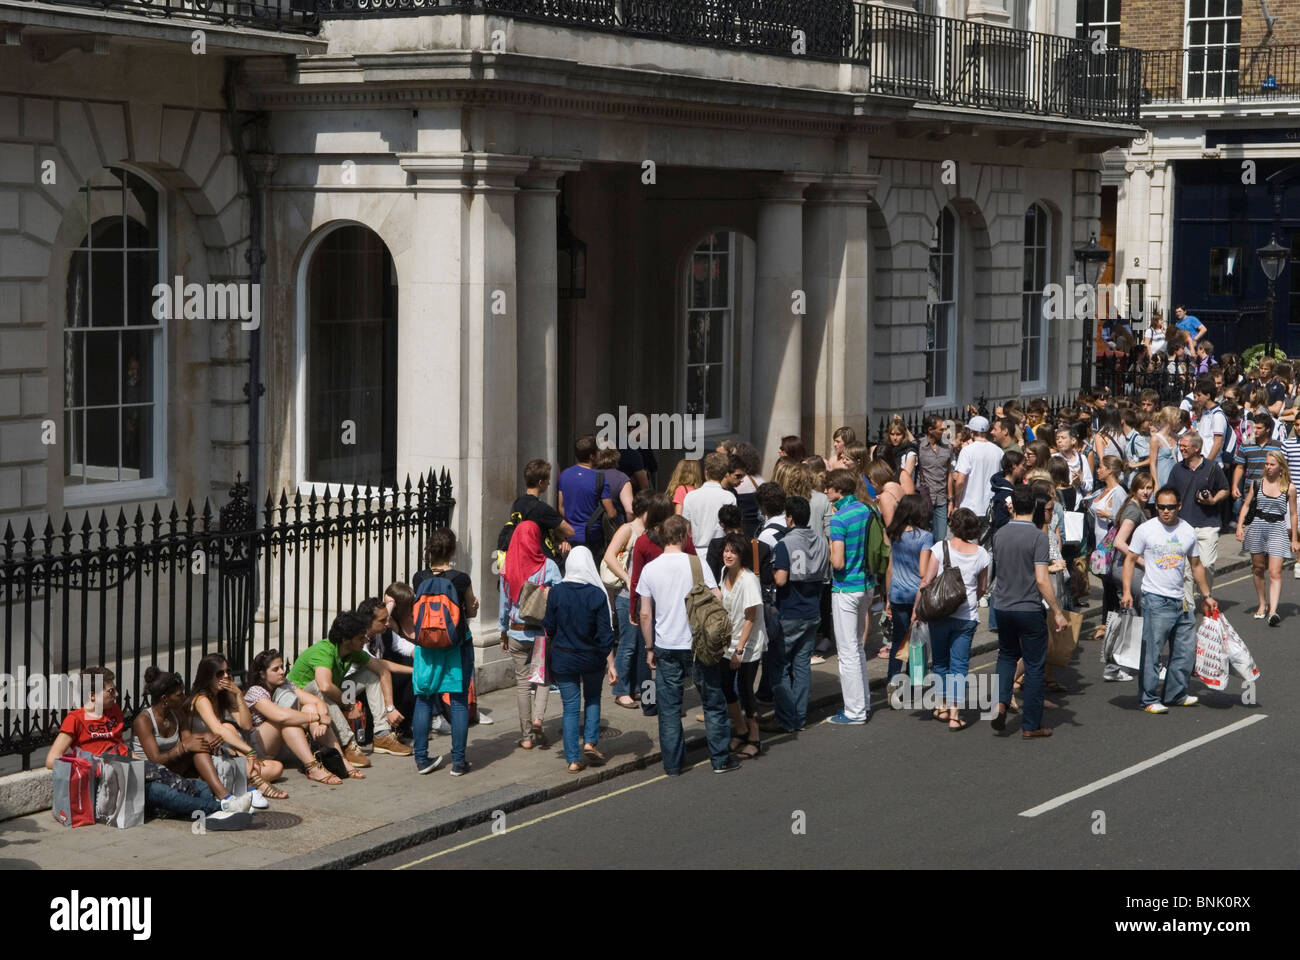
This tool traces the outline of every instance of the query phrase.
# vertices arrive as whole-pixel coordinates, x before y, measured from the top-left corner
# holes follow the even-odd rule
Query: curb
[[[644,756],[610,765],[553,787],[531,787],[521,784],[512,785],[371,831],[351,839],[337,842],[319,850],[271,864],[271,869],[347,870],[494,819],[497,814],[508,814],[561,797],[658,764],[663,759],[660,751],[654,750]],[[809,715],[841,702],[837,691],[809,698]],[[1249,559],[1235,558],[1215,570],[1216,579],[1250,567]],[[994,636],[972,644],[971,656],[996,651],[998,644]],[[701,731],[684,737],[687,753],[707,747],[705,736]],[[1100,621],[1102,608],[1097,602],[1084,613],[1084,623]],[[868,686],[873,691],[886,687],[885,676],[871,679]]]

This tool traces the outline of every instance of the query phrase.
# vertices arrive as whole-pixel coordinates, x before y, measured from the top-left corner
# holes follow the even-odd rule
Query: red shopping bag
[[[89,826],[95,823],[94,810],[96,779],[95,766],[92,761],[81,757],[63,756],[58,759],[53,769],[53,791],[52,814],[59,823],[72,827]]]

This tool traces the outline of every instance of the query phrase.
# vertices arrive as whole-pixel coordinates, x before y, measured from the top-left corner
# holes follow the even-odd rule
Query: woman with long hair
[[[754,759],[762,752],[754,683],[768,641],[763,608],[762,591],[758,576],[748,568],[752,561],[752,541],[737,532],[726,535],[723,547],[723,576],[718,580],[723,604],[731,624],[731,643],[719,662],[723,690],[734,731],[745,731],[733,735],[729,750],[739,759]]]
[[[1181,411],[1176,406],[1165,406],[1159,410],[1155,417],[1150,437],[1151,445],[1151,460],[1154,470],[1154,478],[1157,490],[1166,485],[1173,467],[1178,458],[1177,445],[1178,430],[1181,422]]]
[[[652,491],[642,490],[634,497],[632,518],[617,530],[604,554],[605,566],[619,581],[615,598],[615,634],[617,642],[614,654],[615,674],[612,690],[617,706],[634,710],[638,705],[641,686],[639,681],[640,665],[644,663],[644,642],[638,626],[631,616],[632,599],[630,591],[632,558],[636,542],[645,532],[646,514],[656,495]]]
[[[1100,547],[1116,522],[1119,507],[1126,492],[1120,483],[1123,471],[1123,461],[1119,456],[1107,455],[1102,457],[1097,466],[1097,478],[1100,490],[1093,499],[1091,507],[1094,519],[1095,543]],[[1110,613],[1120,611],[1120,598],[1118,585],[1112,576],[1108,574],[1101,577],[1103,588],[1103,621],[1097,628],[1094,639],[1101,639],[1105,633],[1105,619]]]
[[[1284,454],[1271,448],[1267,451],[1262,478],[1251,483],[1245,494],[1238,518],[1236,538],[1252,556],[1252,573],[1259,603],[1254,619],[1262,619],[1267,615],[1270,627],[1279,626],[1281,618],[1277,611],[1279,605],[1283,562],[1300,553],[1300,533],[1298,529],[1297,495]],[[1253,503],[1256,509],[1255,519],[1247,528],[1246,519]]]
[[[799,461],[806,459],[807,455],[804,443],[800,437],[792,435],[782,437],[779,449],[779,457]]]
[[[1035,440],[1025,445],[1023,451],[1025,459],[1024,463],[1026,478],[1031,472],[1039,470],[1046,471],[1052,455],[1051,449],[1045,440]]]
[[[895,512],[904,494],[903,488],[897,481],[893,470],[884,460],[871,460],[867,465],[865,472],[868,480],[876,492],[874,502],[880,511],[883,520],[886,527],[890,526]]]
[[[684,459],[679,461],[674,469],[667,488],[667,494],[675,506],[675,513],[680,515],[686,494],[700,487],[703,483],[702,468],[702,461],[698,459]]]
[[[1154,357],[1155,355],[1167,352],[1167,331],[1165,321],[1162,313],[1158,308],[1151,311],[1150,324],[1143,335],[1144,341],[1150,355]]]
[[[520,622],[519,605],[527,583],[543,588],[552,586],[562,581],[559,567],[542,552],[540,527],[533,521],[524,521],[515,526],[500,579],[499,626],[504,650],[511,656],[514,666],[520,731],[519,748],[529,750],[550,745],[543,728],[550,679],[544,677],[544,682],[533,682],[535,644],[540,639],[544,642],[545,634],[541,626],[530,626]]]
[[[890,466],[904,495],[916,493],[915,474],[918,457],[917,443],[901,416],[894,415],[887,426],[885,440],[876,450],[876,458],[882,460]]]
[[[929,512],[925,500],[919,493],[904,494],[886,531],[892,546],[885,578],[886,615],[892,618],[893,628],[887,671],[887,682],[905,669],[898,655],[908,641],[913,609],[934,540],[929,530]]]
[[[333,748],[342,751],[329,719],[328,709],[324,701],[287,683],[283,656],[279,650],[269,649],[261,652],[254,658],[244,698],[252,717],[254,742],[266,756],[277,758],[286,750],[301,762],[308,780],[334,786],[342,782],[315,757],[311,744],[318,744],[321,749]],[[345,767],[353,769],[344,757]]]
[[[223,740],[226,746],[244,757],[247,765],[247,782],[266,799],[282,799],[288,795],[270,784],[283,773],[283,764],[277,760],[258,757],[256,750],[245,741],[241,732],[253,730],[251,715],[239,689],[234,683],[226,658],[214,652],[200,660],[184,711],[191,732],[199,734],[214,733]],[[254,804],[259,805],[255,793]]]

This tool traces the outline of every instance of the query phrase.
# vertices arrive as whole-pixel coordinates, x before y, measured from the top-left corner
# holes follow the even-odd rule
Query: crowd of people
[[[1209,362],[1182,404],[1163,406],[1154,390],[1116,397],[1085,392],[1051,421],[1045,401],[1007,402],[987,418],[972,408],[964,425],[929,416],[919,438],[896,416],[873,447],[841,426],[827,455],[809,454],[800,437],[783,437],[764,478],[761,451],[746,442],[724,442],[700,460],[680,460],[663,488],[654,486],[657,464],[649,451],[600,449],[594,436],[581,437],[550,505],[551,463],[532,460],[497,545],[497,622],[515,676],[519,750],[545,750],[549,692],[560,696],[563,762],[573,774],[607,762],[599,747],[602,691],[608,681],[615,706],[656,716],[665,772],[684,770],[683,701],[688,677],[700,695],[711,767],[724,774],[764,755],[762,734],[800,731],[808,721],[812,665],[836,656],[843,706],[826,723],[861,726],[871,715],[867,663],[882,658],[889,683],[905,682],[920,593],[954,570],[965,593],[947,615],[924,620],[938,703],[931,715],[955,733],[971,725],[966,673],[981,607],[998,637],[998,699],[990,724],[1000,734],[1018,712],[1022,739],[1050,737],[1048,694],[1066,690],[1046,662],[1050,633],[1068,629],[1067,613],[1089,603],[1090,575],[1101,580],[1103,614],[1136,609],[1144,616],[1139,675],[1110,664],[1103,679],[1138,682],[1141,706],[1150,714],[1197,703],[1187,691],[1195,653],[1195,594],[1209,613],[1220,534],[1232,530],[1252,559],[1258,618],[1278,627],[1283,565],[1300,551],[1295,473],[1300,470],[1295,368],[1266,358],[1249,370]],[[479,611],[476,584],[456,564],[457,537],[442,528],[429,536],[425,570],[334,618],[327,635],[288,664],[279,650],[259,652],[241,691],[220,654],[202,658],[192,683],[151,666],[145,677],[149,703],[126,730],[111,672],[100,668],[95,694],[65,719],[45,766],[70,750],[135,754],[147,762],[147,805],[184,816],[201,809],[212,825],[238,826],[249,811],[288,794],[273,783],[295,761],[310,781],[330,785],[364,777],[373,753],[409,758],[424,775],[444,764],[428,750],[433,731],[451,734],[451,776],[467,774],[467,727],[492,720],[476,710],[471,621]],[[416,604],[431,593],[451,599],[461,614],[447,645],[425,644]],[[696,655],[700,627],[691,611],[707,610],[711,597],[728,626],[730,641],[713,664]],[[882,642],[873,653],[866,645],[878,612]]]

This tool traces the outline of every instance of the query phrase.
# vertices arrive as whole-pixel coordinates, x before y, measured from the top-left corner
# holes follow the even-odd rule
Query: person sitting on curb
[[[230,792],[218,773],[212,757],[221,749],[224,740],[215,733],[193,733],[182,720],[182,709],[185,699],[184,679],[177,673],[165,673],[152,664],[146,670],[144,678],[151,705],[137,714],[133,723],[135,739],[146,759],[166,767],[180,776],[200,779],[219,797]],[[264,808],[267,804],[253,795],[253,805]]]
[[[244,699],[252,716],[254,740],[267,757],[278,758],[288,752],[302,763],[307,779],[330,785],[341,784],[341,779],[329,771],[313,753],[312,742],[322,749],[340,749],[338,740],[330,724],[328,708],[323,700],[297,688],[287,682],[283,656],[279,650],[269,649],[261,652],[254,659]],[[364,779],[364,775],[344,758],[344,763],[351,778]]]
[[[382,660],[388,665],[392,687],[392,699],[387,702],[395,706],[398,712],[404,715],[403,720],[392,727],[392,734],[404,745],[409,738],[411,717],[414,704],[412,681],[414,644],[394,633],[390,619],[392,606],[386,597],[365,599],[357,608],[357,613],[369,622],[364,649],[373,659]],[[358,670],[353,666],[345,676],[345,682]]]
[[[98,756],[109,753],[120,756],[130,756],[123,739],[124,718],[118,703],[114,671],[99,667],[81,670],[80,677],[86,696],[82,706],[68,712],[45,758],[45,768],[52,770],[61,756],[81,750]],[[203,813],[206,827],[216,830],[237,830],[249,826],[252,795],[227,793],[221,800],[206,783],[180,777],[160,764],[145,760],[146,793],[145,798],[145,815],[162,811],[188,819],[195,810]]]
[[[184,715],[190,732],[199,735],[214,734],[233,750],[237,751],[247,761],[247,783],[254,788],[253,807],[264,808],[266,799],[285,799],[288,795],[270,784],[283,773],[283,764],[276,760],[259,760],[256,752],[242,736],[242,731],[252,731],[252,719],[241,693],[231,678],[231,671],[224,657],[216,653],[205,656],[199,663],[189,699],[184,704]],[[232,789],[236,789],[235,784],[226,784]]]
[[[341,686],[348,666],[355,665],[360,668],[352,680],[363,690],[375,721],[374,748],[377,752],[400,756],[411,756],[411,748],[403,746],[391,732],[391,724],[400,723],[403,717],[392,705],[392,685],[388,662],[370,657],[363,649],[369,624],[358,614],[348,611],[336,615],[327,638],[306,649],[293,663],[288,678],[296,687],[325,700],[333,729],[343,747],[343,756],[355,767],[368,767],[372,765],[357,743],[350,721],[364,718],[364,711],[359,702],[348,702]]]

